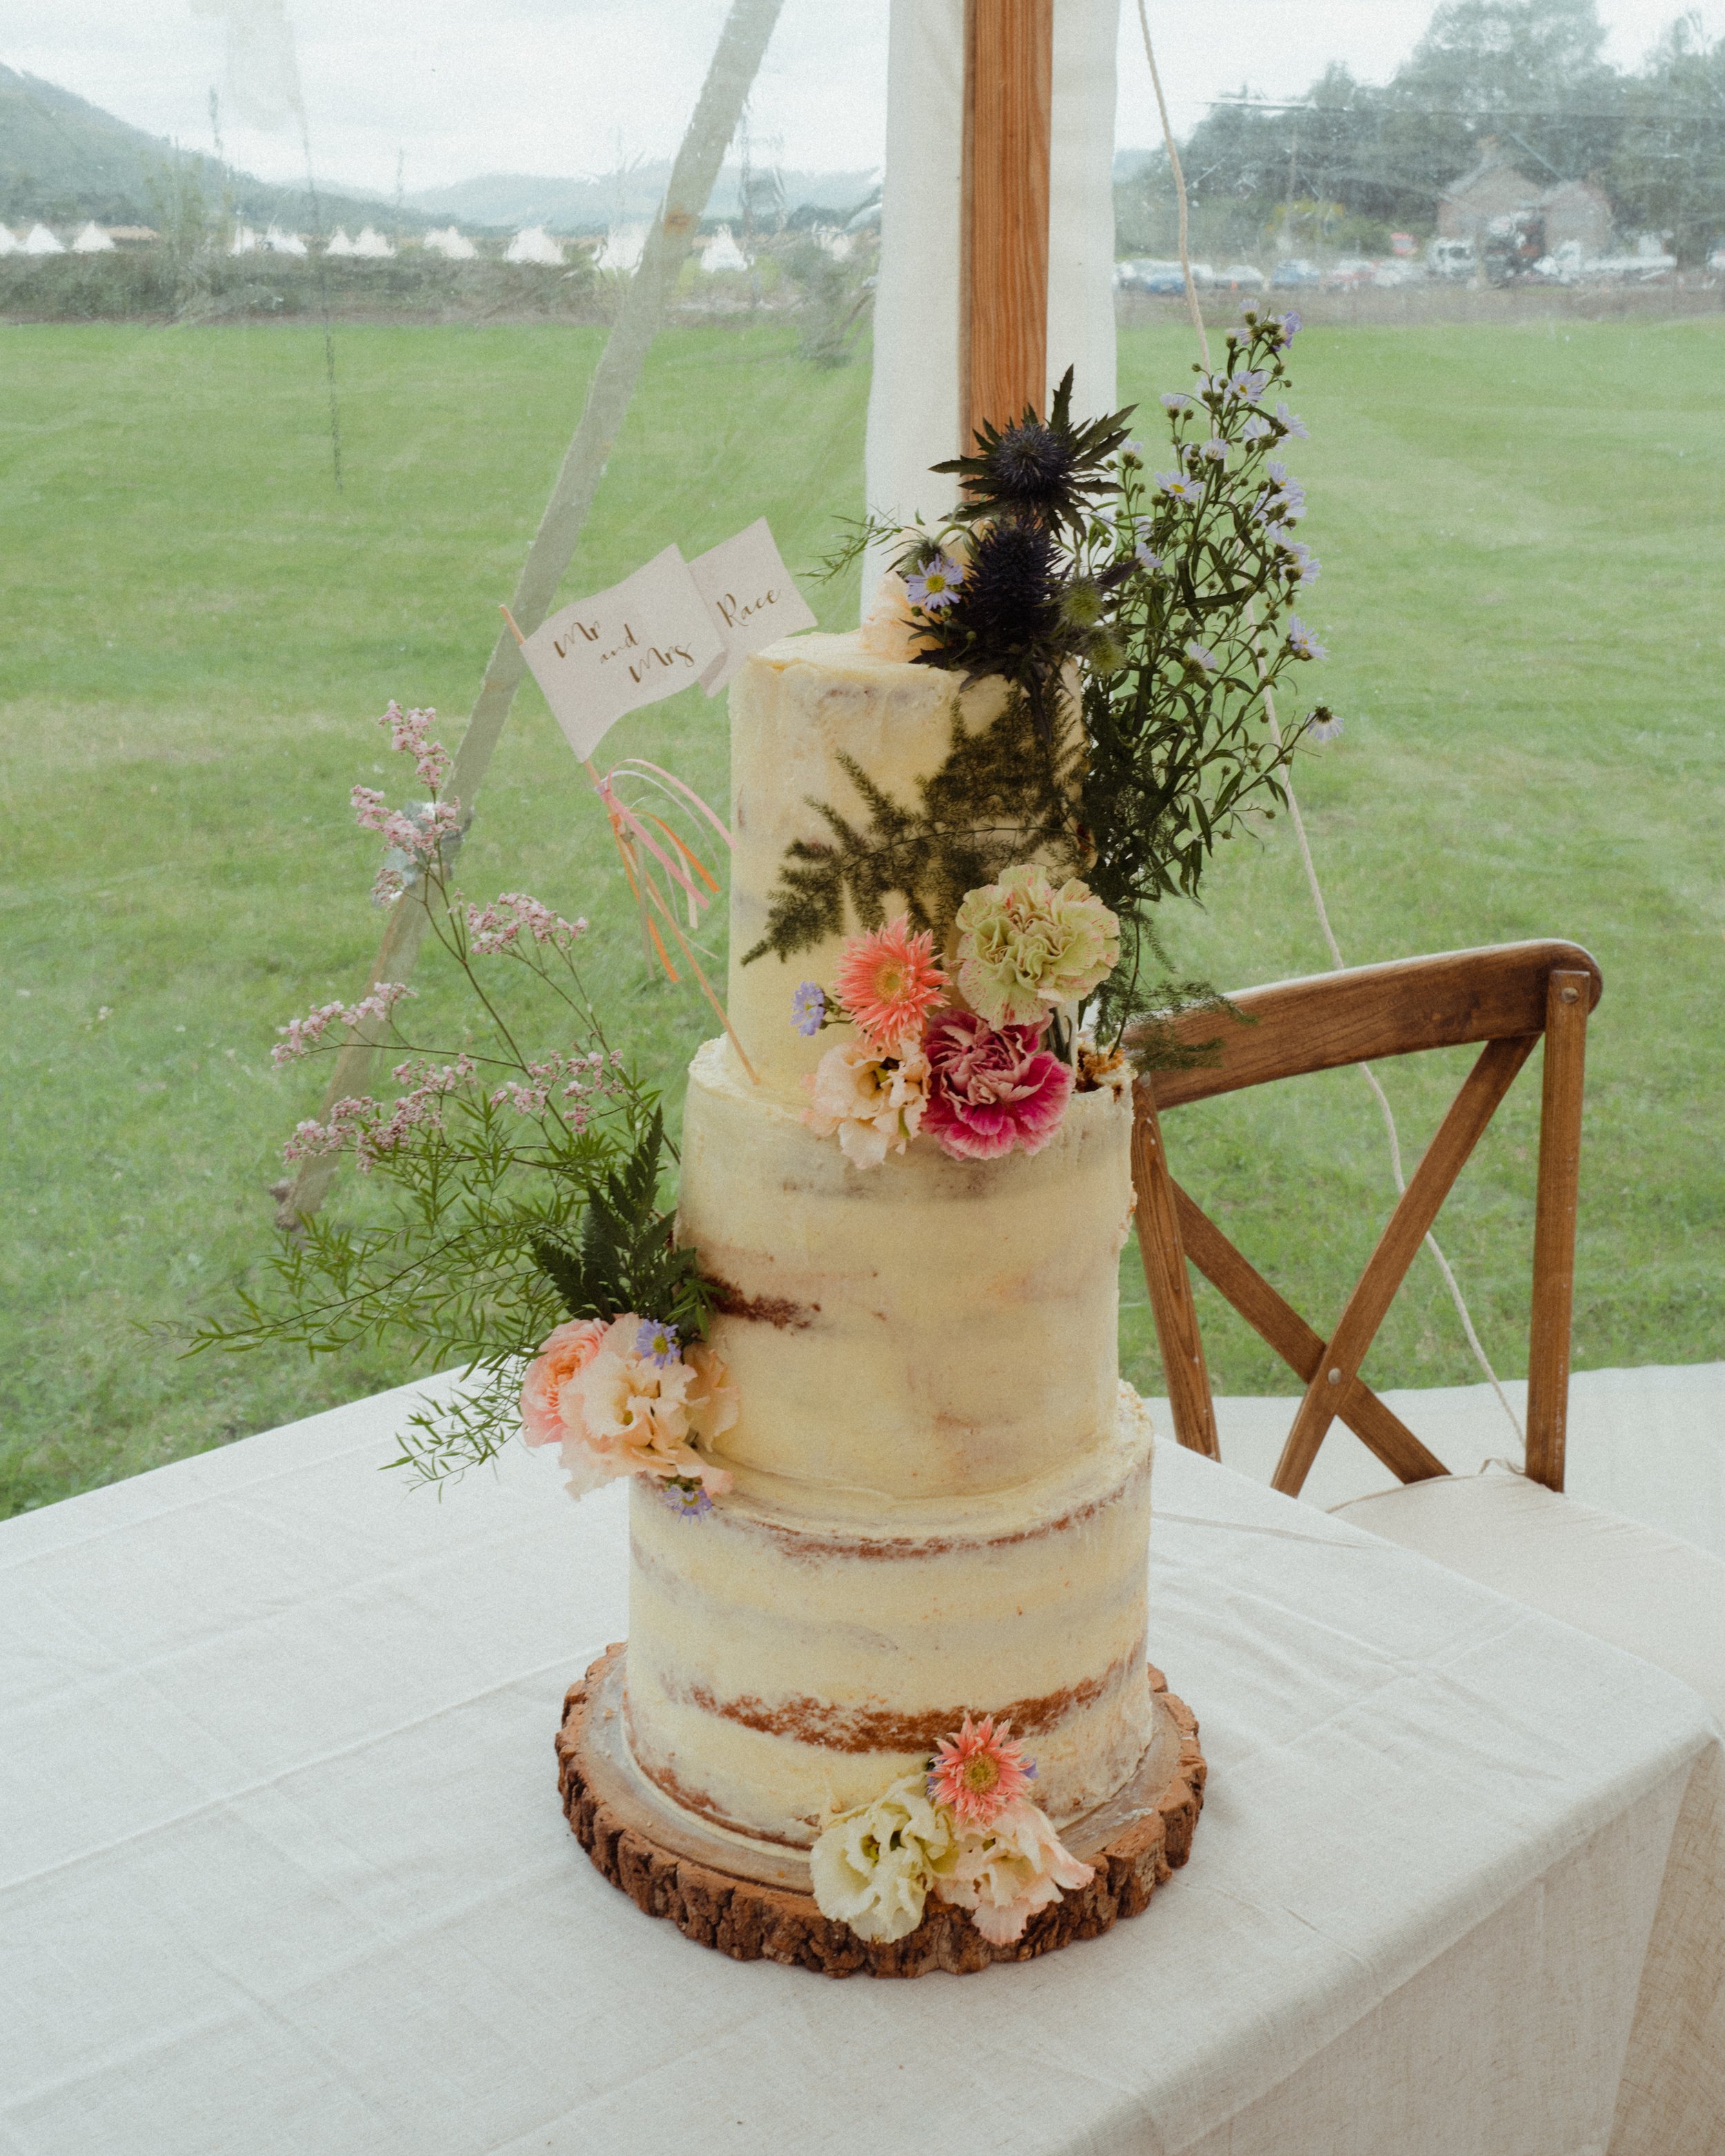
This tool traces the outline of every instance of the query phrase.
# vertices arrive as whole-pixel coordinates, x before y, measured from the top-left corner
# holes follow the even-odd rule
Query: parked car
[[[1372,280],[1374,264],[1369,258],[1342,258],[1323,276],[1322,284],[1325,290],[1350,290],[1368,285]]]
[[[1289,257],[1277,262],[1271,274],[1270,281],[1272,288],[1277,290],[1298,289],[1320,285],[1322,275],[1316,264],[1302,258]]]
[[[1468,280],[1475,275],[1476,261],[1473,243],[1467,239],[1452,238],[1433,238],[1426,249],[1426,270],[1431,276],[1449,280]]]
[[[1184,279],[1179,262],[1150,259],[1122,260],[1116,267],[1116,285],[1122,290],[1153,295],[1176,295],[1183,290]]]
[[[1378,289],[1392,289],[1420,282],[1425,274],[1418,262],[1393,258],[1386,258],[1373,263],[1370,280],[1373,286]]]
[[[1233,291],[1260,292],[1266,289],[1266,280],[1262,272],[1251,264],[1237,264],[1225,267],[1215,273],[1216,286]]]

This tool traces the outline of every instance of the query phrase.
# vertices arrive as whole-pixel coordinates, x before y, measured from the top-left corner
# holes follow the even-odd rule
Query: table
[[[562,1822],[551,1748],[565,1684],[624,1625],[624,1508],[614,1490],[572,1508],[551,1463],[521,1451],[436,1498],[379,1472],[407,1396],[388,1394],[0,1525],[0,2146],[11,2156],[486,2156],[543,2152],[989,2150],[1094,2156],[1679,2156],[1725,2146],[1725,1782],[1720,1738],[1695,1694],[1644,1665],[1165,1442],[1158,1458],[1152,1652],[1199,1714],[1213,1779],[1192,1861],[1137,1919],[1045,1961],[966,1979],[836,1983],[768,1964],[732,1964],[641,1915],[592,1870]]]

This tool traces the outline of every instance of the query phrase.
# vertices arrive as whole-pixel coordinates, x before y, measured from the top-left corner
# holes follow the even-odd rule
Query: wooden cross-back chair
[[[1192,1012],[1175,1023],[1181,1037],[1194,1043],[1220,1035],[1213,1064],[1155,1073],[1136,1086],[1133,1168],[1141,1254],[1161,1347],[1176,1436],[1188,1448],[1219,1457],[1213,1403],[1187,1266],[1189,1258],[1307,1384],[1273,1479],[1276,1489],[1297,1495],[1332,1421],[1340,1418],[1404,1484],[1445,1475],[1447,1469],[1359,1376],[1360,1366],[1438,1211],[1497,1106],[1543,1036],[1545,1045],[1533,1257],[1525,1473],[1554,1491],[1563,1488],[1586,1021],[1603,988],[1599,968],[1577,944],[1538,940],[1353,968],[1244,991],[1230,998],[1248,1024]],[[1161,1112],[1261,1083],[1415,1052],[1473,1044],[1483,1049],[1394,1208],[1360,1280],[1327,1337],[1308,1324],[1173,1179],[1163,1146]]]

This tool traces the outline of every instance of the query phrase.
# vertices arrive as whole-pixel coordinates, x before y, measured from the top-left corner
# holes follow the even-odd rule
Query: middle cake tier
[[[700,1050],[691,1067],[683,1133],[678,1234],[719,1293],[711,1337],[738,1391],[739,1419],[713,1447],[721,1460],[864,1501],[987,1493],[1060,1469],[1112,1437],[1117,1414],[1118,1260],[1131,1215],[1131,1103],[1124,1078],[1072,1096],[1060,1127],[1041,1152],[979,1163],[949,1159],[926,1137],[874,1168],[854,1167],[834,1141],[809,1130],[791,1099],[751,1086],[724,1041]]]

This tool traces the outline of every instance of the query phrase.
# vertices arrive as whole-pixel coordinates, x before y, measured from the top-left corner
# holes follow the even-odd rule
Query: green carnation
[[[1119,959],[1119,932],[1117,918],[1080,880],[1070,880],[1056,891],[1041,868],[1030,864],[1009,869],[997,883],[970,891],[957,913],[959,988],[973,1009],[993,1025],[1034,1023],[1044,1018],[1048,1005],[1078,1003],[1104,981]]]

